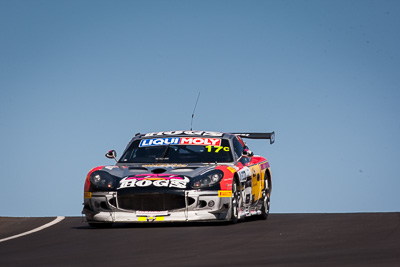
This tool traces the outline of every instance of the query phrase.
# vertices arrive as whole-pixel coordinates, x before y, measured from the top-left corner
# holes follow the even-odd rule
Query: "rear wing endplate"
[[[232,134],[242,137],[240,138],[257,139],[268,139],[270,140],[270,144],[273,144],[275,141],[275,132],[272,132],[268,133],[234,133]]]

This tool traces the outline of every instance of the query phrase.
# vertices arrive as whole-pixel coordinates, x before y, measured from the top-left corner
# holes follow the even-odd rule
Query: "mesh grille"
[[[123,209],[130,210],[153,211],[160,211],[180,209],[185,208],[185,198],[183,195],[175,194],[133,194],[131,195],[126,195],[118,196],[118,206]],[[188,204],[189,206],[195,202],[195,199],[188,197]]]

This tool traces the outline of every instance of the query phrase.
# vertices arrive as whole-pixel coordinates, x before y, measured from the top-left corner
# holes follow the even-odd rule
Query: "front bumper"
[[[133,194],[130,196],[123,195],[118,192],[101,192],[85,193],[84,206],[82,213],[86,216],[86,220],[90,223],[104,223],[117,222],[124,223],[157,222],[178,222],[228,220],[230,216],[231,197],[218,197],[218,191],[184,190],[180,192],[173,192],[169,194],[160,193],[142,194]],[[174,197],[169,196],[174,195]]]

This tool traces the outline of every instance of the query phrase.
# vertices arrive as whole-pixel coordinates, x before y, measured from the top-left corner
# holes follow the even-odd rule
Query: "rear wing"
[[[270,132],[272,133],[231,133],[233,134],[242,137],[240,138],[257,139],[268,139],[270,140],[270,144],[273,144],[275,141],[275,132]]]

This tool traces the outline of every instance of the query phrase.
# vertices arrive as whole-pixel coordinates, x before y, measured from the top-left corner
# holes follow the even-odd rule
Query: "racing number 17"
[[[217,153],[221,150],[223,149],[225,151],[229,151],[229,147],[217,146],[205,146],[206,149],[207,147],[207,152],[213,152],[212,147],[213,148],[215,148],[215,151],[214,152]]]

